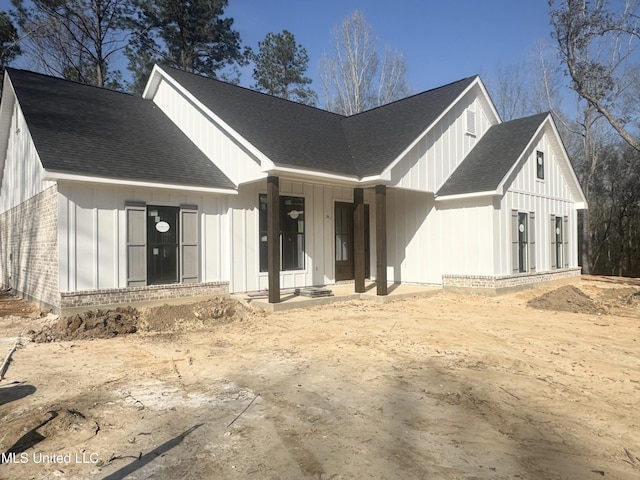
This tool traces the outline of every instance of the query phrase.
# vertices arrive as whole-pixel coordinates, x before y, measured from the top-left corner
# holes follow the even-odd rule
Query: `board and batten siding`
[[[334,211],[336,202],[353,202],[353,188],[347,188],[292,181],[280,178],[280,196],[295,196],[305,198],[305,269],[280,272],[280,286],[284,289],[316,285],[335,284],[335,264]],[[268,273],[259,271],[259,218],[258,203],[260,194],[266,194],[266,181],[240,186],[239,195],[229,199],[232,238],[231,245],[231,269],[230,292],[260,291],[268,288]],[[371,251],[370,258],[371,274],[375,276],[375,210],[373,189],[364,189],[364,200],[370,209],[370,239]]]
[[[260,179],[267,175],[261,172],[259,162],[242,147],[211,118],[195,105],[166,80],[162,78],[152,100],[189,138],[235,185]]]
[[[494,270],[493,247],[495,236],[493,225],[494,204],[491,196],[472,199],[460,199],[437,204],[437,209],[435,213],[438,234],[439,256],[442,267],[441,274],[491,276],[495,274]]]
[[[406,189],[431,192],[436,192],[449,177],[479,140],[492,125],[492,117],[483,107],[484,102],[479,99],[479,88],[471,90],[424,135],[410,151],[392,168],[391,179],[392,185]],[[475,134],[468,134],[467,113],[468,109],[475,113]]]
[[[0,213],[5,212],[42,192],[56,183],[44,180],[44,171],[24,117],[18,103],[14,101],[7,145],[7,151],[2,153],[5,155],[4,164],[4,169],[2,173],[2,185],[0,191]],[[6,91],[4,95],[8,97],[14,93]]]
[[[495,241],[493,258],[496,275],[510,275],[513,267],[510,253],[511,245],[511,233],[510,228],[512,211],[535,213],[535,266],[537,272],[552,270],[552,255],[551,248],[553,231],[550,226],[551,215],[564,217],[568,220],[562,224],[566,231],[562,233],[568,241],[568,268],[576,267],[578,263],[577,230],[577,212],[574,202],[581,200],[575,198],[569,187],[571,180],[566,178],[566,173],[562,166],[563,160],[558,158],[557,147],[550,133],[543,131],[535,143],[525,154],[522,166],[511,179],[505,195],[500,199],[499,209],[495,209],[494,218]],[[544,179],[538,179],[536,169],[536,151],[544,152]]]
[[[440,235],[433,194],[399,189],[387,189],[387,277],[389,281],[400,283],[441,284]]]
[[[227,282],[230,275],[227,195],[198,194],[186,192],[129,187],[91,185],[67,182],[60,182],[58,186],[59,283],[61,292],[66,292],[127,287],[127,230],[125,202],[130,201],[144,202],[148,205],[177,206],[188,204],[197,206],[199,233],[199,273],[201,282]]]

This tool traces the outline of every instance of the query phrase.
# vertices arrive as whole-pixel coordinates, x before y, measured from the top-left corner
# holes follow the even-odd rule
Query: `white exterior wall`
[[[242,147],[211,118],[207,116],[189,100],[164,79],[162,79],[152,100],[189,138],[235,185],[267,177],[261,172],[259,162]]]
[[[432,194],[398,189],[387,189],[387,258],[388,262],[387,275],[389,281],[409,283],[422,283],[441,284],[440,236],[438,222],[434,206],[434,198]]]
[[[54,182],[44,181],[44,171],[23,115],[16,101],[13,106],[6,152],[4,162],[4,169],[2,173],[2,184],[0,190],[0,214],[22,203],[56,184]],[[8,91],[4,93],[7,97],[14,94]]]
[[[402,188],[422,191],[435,192],[440,188],[479,140],[495,121],[491,112],[487,111],[479,97],[481,93],[479,88],[473,88],[448,112],[444,116],[391,170],[391,181],[393,185]],[[475,121],[476,135],[467,134],[467,117],[466,112],[469,107],[475,112]]]
[[[204,282],[229,281],[230,256],[227,211],[228,197],[224,195],[202,194],[165,190],[61,182],[58,187],[58,216],[59,282],[61,292],[115,288],[122,288],[127,286],[125,201],[143,201],[150,205],[177,206],[181,204],[198,205],[200,245],[200,280]]]
[[[438,237],[440,250],[439,257],[442,267],[441,274],[490,276],[495,274],[494,267],[494,252],[495,237],[493,225],[494,221],[494,207],[491,196],[483,198],[456,200],[437,204],[436,212]],[[441,275],[438,282],[442,282]]]
[[[577,228],[577,211],[573,202],[580,202],[569,189],[570,181],[566,176],[563,159],[559,158],[556,150],[557,146],[550,133],[541,133],[537,142],[526,152],[521,169],[517,170],[505,194],[500,200],[499,206],[494,215],[496,239],[494,246],[494,266],[496,275],[509,275],[512,271],[510,250],[511,244],[510,222],[511,210],[517,210],[523,212],[535,212],[535,252],[537,273],[551,270],[551,236],[550,215],[568,217],[568,231],[562,233],[568,236],[569,267],[578,267]],[[537,178],[536,167],[536,154],[538,150],[544,153],[545,172],[543,181]]]

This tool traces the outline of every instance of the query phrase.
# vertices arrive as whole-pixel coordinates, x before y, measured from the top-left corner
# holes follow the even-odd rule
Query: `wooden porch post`
[[[275,176],[267,176],[267,253],[268,283],[268,299],[269,303],[280,303],[280,285],[279,281],[280,271],[280,215],[279,208],[280,204],[279,191],[279,178]]]
[[[364,193],[363,188],[354,188],[354,202],[355,206],[354,215],[354,267],[355,293],[365,293],[365,216]]]
[[[386,206],[386,185],[375,185],[375,192],[376,218],[376,279],[377,295],[388,295],[387,284],[387,243]]]

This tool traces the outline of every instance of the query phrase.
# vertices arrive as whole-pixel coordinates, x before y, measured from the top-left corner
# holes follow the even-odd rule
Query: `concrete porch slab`
[[[426,297],[434,295],[442,291],[442,286],[401,284],[388,284],[388,296],[377,296],[375,282],[366,282],[364,293],[358,293],[354,291],[355,286],[353,282],[324,286],[332,291],[334,296],[313,298],[296,295],[294,289],[282,290],[280,303],[268,303],[267,294],[234,294],[233,297],[254,308],[260,308],[270,312],[312,307],[322,305],[355,300],[371,301],[378,303],[386,303],[405,298],[416,297]]]

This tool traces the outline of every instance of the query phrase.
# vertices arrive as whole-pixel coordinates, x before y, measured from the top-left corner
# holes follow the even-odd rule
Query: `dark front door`
[[[365,205],[365,245],[354,245],[354,218],[355,204],[349,203],[336,202],[334,215],[335,263],[335,281],[354,279],[354,248],[360,248],[365,250],[365,276],[370,277],[369,244],[369,205]]]
[[[179,207],[148,206],[147,211],[147,284],[165,284],[178,282],[178,244],[179,240],[178,231]]]

